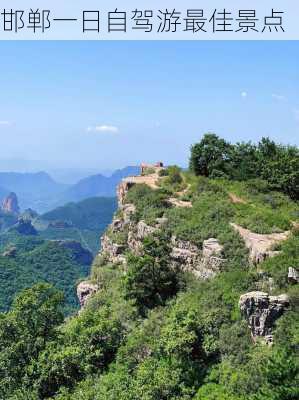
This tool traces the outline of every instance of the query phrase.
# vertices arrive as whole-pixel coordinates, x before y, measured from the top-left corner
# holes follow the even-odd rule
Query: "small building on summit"
[[[142,162],[140,167],[141,169],[141,175],[142,175],[146,174],[150,172],[155,173],[164,168],[164,166],[163,162],[159,161],[154,164],[143,163]]]

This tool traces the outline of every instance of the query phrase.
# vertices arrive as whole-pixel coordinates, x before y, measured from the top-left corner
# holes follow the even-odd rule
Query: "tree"
[[[198,143],[191,147],[191,154],[189,166],[192,171],[197,175],[210,176],[213,172],[215,176],[217,171],[220,174],[226,174],[229,169],[229,163],[231,155],[230,155],[232,147],[229,143],[214,134],[210,133],[204,135],[203,139]]]
[[[57,327],[63,320],[62,306],[63,304],[63,295],[50,285],[41,283],[23,291],[14,301],[11,312],[0,314],[0,390],[1,398],[7,398],[9,394],[19,388],[24,381],[28,381],[28,367],[33,360],[37,359],[39,354],[45,347],[47,342],[57,337]]]
[[[125,278],[125,285],[126,297],[134,299],[141,313],[145,312],[147,308],[152,308],[158,305],[164,304],[166,300],[177,292],[178,288],[178,279],[177,275],[173,269],[169,264],[168,257],[170,250],[166,237],[158,236],[153,236],[145,239],[144,244],[144,256],[129,255],[128,260],[128,272]]]

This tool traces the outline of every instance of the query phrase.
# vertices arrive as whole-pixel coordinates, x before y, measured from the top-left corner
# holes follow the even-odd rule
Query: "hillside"
[[[102,248],[92,267],[90,278],[76,287],[82,311],[63,322],[61,294],[48,285],[37,285],[19,295],[8,313],[0,315],[0,397],[11,399],[51,400],[296,400],[299,396],[298,374],[299,302],[298,271],[299,259],[298,154],[298,148],[280,146],[264,138],[258,145],[246,144],[232,145],[213,135],[207,135],[191,149],[189,172],[174,166],[166,168],[150,166],[142,176],[125,178],[118,187],[118,210],[102,238]]]
[[[34,221],[34,226],[38,229],[41,236],[47,239],[74,239],[80,241],[82,245],[90,249],[95,255],[99,248],[100,243],[99,238],[107,226],[111,221],[117,205],[115,197],[111,198],[95,198],[87,199],[77,203],[69,203],[63,206],[57,208],[42,215]]]
[[[72,312],[78,308],[75,286],[78,280],[83,278],[88,275],[92,259],[91,254],[86,252],[81,246],[72,247],[69,242],[47,241],[38,236],[26,236],[19,234],[14,229],[4,235],[0,235],[0,311],[8,310],[18,292],[39,282],[47,282],[52,284],[64,293],[65,299],[64,312],[68,314]]]

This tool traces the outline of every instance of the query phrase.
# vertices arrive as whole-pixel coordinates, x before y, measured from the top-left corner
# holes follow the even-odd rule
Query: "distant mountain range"
[[[135,175],[139,173],[139,167],[135,166],[129,166],[122,169],[115,171],[112,175],[108,177],[101,174],[95,175],[82,179],[77,183],[73,185],[62,184],[57,182],[46,172],[30,173],[0,172],[0,202],[10,192],[15,192],[18,197],[21,210],[22,209],[30,208],[34,209],[40,213],[49,211],[55,207],[61,206],[68,202],[77,202],[92,197],[114,197],[118,183],[126,176]]]

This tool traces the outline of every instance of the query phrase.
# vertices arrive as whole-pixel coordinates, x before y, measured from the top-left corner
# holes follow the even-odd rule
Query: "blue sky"
[[[115,168],[147,161],[163,160],[168,163],[187,164],[190,145],[199,140],[205,132],[212,131],[233,142],[246,140],[258,141],[262,136],[268,136],[280,142],[299,145],[299,42],[168,42],[1,42],[0,84],[0,159],[16,159],[39,160],[57,167],[98,168]]]

